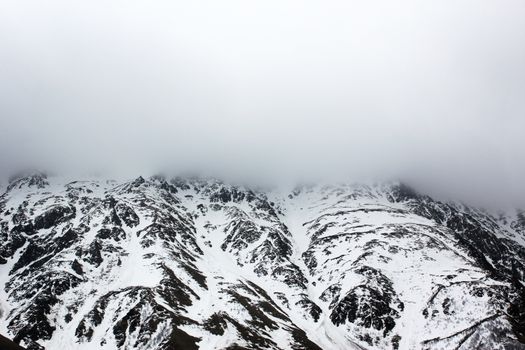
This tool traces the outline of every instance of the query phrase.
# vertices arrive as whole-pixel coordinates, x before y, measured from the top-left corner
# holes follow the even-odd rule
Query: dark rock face
[[[107,228],[103,228],[98,231],[97,237],[101,239],[112,239],[116,241],[119,241],[125,239],[126,235],[125,231],[120,227],[112,227],[111,229]]]
[[[83,275],[83,269],[81,264],[75,259],[71,265],[73,271],[79,275]]]
[[[525,289],[521,288],[518,295],[512,302],[508,310],[508,312],[513,329],[514,332],[518,341],[525,344]]]
[[[29,344],[29,348],[36,346],[35,342],[41,339],[49,339],[56,328],[49,323],[46,315],[50,312],[52,306],[59,301],[53,296],[47,293],[42,293],[34,299],[35,306],[26,312],[18,315],[10,322],[10,327],[18,329],[14,341],[18,344],[21,340]]]
[[[75,208],[68,206],[57,205],[50,208],[43,213],[36,217],[34,221],[34,229],[38,230],[41,229],[47,229],[56,226],[61,223],[71,219],[75,217]]]
[[[7,338],[1,335],[0,336],[0,348],[6,350],[24,350],[24,348],[13,342]]]
[[[244,200],[250,202],[256,199],[255,194],[251,191],[244,191],[241,189],[233,187],[229,188],[223,187],[219,187],[219,189],[210,195],[210,200],[213,202],[220,202],[225,203],[232,202],[240,202]]]
[[[43,173],[39,173],[31,174],[26,176],[23,172],[14,176],[9,179],[9,184],[7,188],[7,192],[18,189],[22,189],[24,186],[31,187],[39,189],[42,189],[49,185],[47,179],[47,175]]]
[[[403,304],[397,297],[389,279],[384,276],[381,272],[371,267],[365,266],[355,272],[362,275],[366,278],[364,283],[353,288],[333,307],[330,318],[334,324],[339,325],[347,321],[356,324],[365,328],[373,328],[382,332],[385,337],[395,326],[395,319],[399,318],[399,311],[403,311]]]
[[[136,227],[140,222],[139,218],[135,212],[132,208],[123,203],[118,203],[115,207],[117,213],[119,218],[121,218],[128,227],[133,228],[131,227]]]
[[[29,265],[33,263],[41,266],[45,261],[44,255],[47,251],[42,247],[34,243],[30,243],[24,251],[17,262],[16,262],[11,271],[11,273],[16,271],[21,268]]]
[[[103,261],[103,258],[101,252],[103,248],[101,243],[97,240],[95,240],[87,247],[86,251],[81,249],[77,252],[77,256],[83,258],[83,260],[90,264],[98,267]]]
[[[301,299],[295,303],[295,305],[300,307],[305,310],[307,310],[308,313],[312,318],[316,323],[318,321],[322,313],[322,309],[316,304],[311,300],[309,298],[306,294],[303,294]]]
[[[18,232],[14,229],[9,233],[6,228],[6,230],[2,230],[1,236],[0,247],[0,257],[7,262],[6,258],[12,257],[15,252],[22,247],[23,247],[26,242],[26,238],[22,234]]]
[[[524,291],[525,261],[525,222],[523,211],[495,215],[453,203],[440,203],[401,184],[317,186],[302,186],[291,193],[265,192],[210,179],[188,178],[140,177],[125,183],[98,180],[74,181],[57,187],[56,181],[39,174],[13,179],[6,193],[0,195],[0,322],[8,328],[9,336],[29,349],[102,348],[119,350],[146,349],[353,349],[525,349],[525,295]]]

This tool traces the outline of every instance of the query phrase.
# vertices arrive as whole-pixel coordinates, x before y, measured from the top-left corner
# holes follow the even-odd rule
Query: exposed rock
[[[525,349],[525,248],[522,244],[525,231],[523,210],[494,214],[455,203],[441,203],[402,184],[301,186],[290,193],[258,190],[210,179],[192,178],[139,177],[128,182],[93,180],[50,185],[43,174],[13,179],[7,192],[0,196],[0,271],[5,278],[0,306],[0,322],[7,326],[8,336],[32,349],[84,348],[127,349],[283,349],[479,349]]]

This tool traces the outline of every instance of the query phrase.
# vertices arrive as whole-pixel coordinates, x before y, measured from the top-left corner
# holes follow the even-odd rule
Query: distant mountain
[[[314,185],[299,187],[291,191],[255,189],[203,178],[138,178],[128,182],[105,180],[68,181],[36,173],[12,179],[0,199],[0,332],[29,349],[67,350],[116,349],[312,349],[525,349],[525,215],[521,211],[494,213],[456,203],[440,203],[399,183]]]

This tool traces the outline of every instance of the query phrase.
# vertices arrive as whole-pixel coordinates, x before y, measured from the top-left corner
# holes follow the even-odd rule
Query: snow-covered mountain
[[[252,189],[203,178],[139,178],[126,182],[99,180],[67,181],[37,173],[11,180],[0,200],[0,332],[30,349],[185,349],[525,349],[525,215],[521,212],[492,213],[455,203],[441,203],[397,183],[305,186],[289,191]]]

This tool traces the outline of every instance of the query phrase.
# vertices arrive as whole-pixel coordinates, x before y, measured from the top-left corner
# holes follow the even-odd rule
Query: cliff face
[[[440,203],[401,184],[309,186],[290,191],[261,191],[208,179],[140,178],[120,183],[108,180],[65,181],[37,174],[12,180],[0,201],[0,331],[30,349],[471,349],[524,349],[525,307],[525,221],[520,211],[494,214],[455,203]]]

